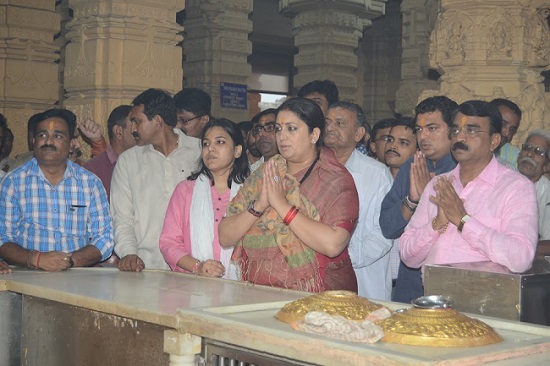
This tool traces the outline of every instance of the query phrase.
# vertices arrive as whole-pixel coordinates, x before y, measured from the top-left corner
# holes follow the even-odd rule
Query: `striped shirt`
[[[106,194],[101,182],[95,175],[68,160],[64,178],[54,187],[47,181],[35,158],[7,175],[0,186],[0,243],[13,242],[29,250],[34,249],[42,252],[59,251],[70,253],[88,245],[93,245],[102,253],[102,261],[110,256],[113,246],[112,226]]]

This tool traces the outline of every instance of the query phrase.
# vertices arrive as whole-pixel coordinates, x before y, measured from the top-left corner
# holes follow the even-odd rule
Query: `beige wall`
[[[104,126],[109,113],[116,105],[129,102],[140,92],[149,87],[158,87],[175,93],[184,85],[202,87],[213,95],[214,114],[239,121],[249,118],[248,111],[219,108],[219,85],[222,81],[245,84],[251,72],[250,59],[254,37],[250,14],[263,4],[273,13],[277,0],[187,0],[52,0],[4,0],[0,5],[0,37],[2,41],[0,61],[0,111],[6,115],[16,136],[13,155],[26,150],[26,121],[32,114],[54,106],[63,106],[73,110],[80,117],[91,117]],[[313,79],[332,78],[340,88],[343,99],[353,100],[365,106],[372,122],[396,111],[408,114],[418,99],[435,94],[446,94],[460,102],[472,98],[487,99],[505,97],[516,101],[525,113],[524,121],[514,143],[519,144],[529,129],[550,126],[549,96],[545,89],[541,72],[550,68],[550,34],[547,20],[550,8],[547,0],[474,0],[466,2],[457,0],[344,0],[337,2],[308,0],[280,0],[278,9],[292,22],[292,34],[297,53],[294,59],[296,88]],[[269,27],[259,27],[267,36],[260,37],[264,47],[279,47],[275,22]],[[186,8],[183,27],[176,22],[176,14]],[[438,82],[429,79],[430,68],[442,75]],[[288,22],[278,22],[285,25],[284,37],[288,38]]]

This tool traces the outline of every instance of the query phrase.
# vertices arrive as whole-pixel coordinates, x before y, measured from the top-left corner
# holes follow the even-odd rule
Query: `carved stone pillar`
[[[422,91],[426,89],[433,89],[437,88],[437,80],[429,78],[429,62],[428,55],[429,35],[434,25],[429,20],[430,8],[437,8],[436,4],[439,1],[433,0],[403,0],[401,4],[402,22],[402,39],[401,82],[396,97],[396,112],[406,115],[412,116],[415,107],[418,103],[418,99]]]
[[[360,47],[360,63],[363,74],[364,86],[364,99],[363,106],[368,120],[373,123],[380,119],[393,117],[396,103],[396,94],[400,81],[401,55],[402,51],[401,46],[402,41],[401,26],[400,0],[389,0],[385,7],[385,16],[373,21],[372,26],[365,31]]]
[[[510,99],[519,105],[523,113],[522,122],[513,142],[516,146],[525,139],[527,130],[550,126],[550,108],[545,99],[542,71],[550,67],[550,32],[548,27],[547,18],[550,12],[550,5],[547,0],[473,0],[466,2],[459,0],[441,0],[442,9],[430,39],[430,63],[442,73],[439,90],[427,90],[425,96],[441,93],[461,102],[470,99],[490,100],[499,97]]]
[[[185,32],[185,38],[183,44],[183,51],[185,55],[184,68],[184,87],[198,87],[209,93],[212,99],[212,114],[217,117],[228,118],[236,122],[249,118],[247,109],[225,108],[221,107],[220,98],[220,83],[228,83],[246,85],[251,72],[251,68],[246,59],[252,52],[252,43],[248,40],[248,36],[252,31],[252,22],[247,18],[253,9],[253,0],[186,0],[186,17],[184,22]]]
[[[280,5],[283,12],[293,19],[293,25],[295,37],[295,46],[299,49],[299,53],[295,56],[295,65],[299,71],[294,79],[294,83],[298,88],[313,80],[320,79],[331,79],[336,83],[339,89],[341,99],[355,101],[360,100],[361,92],[357,74],[358,62],[356,51],[364,29],[372,24],[370,20],[384,14],[384,8],[386,0],[343,0],[339,1],[325,0],[281,0]]]
[[[54,37],[59,31],[60,16],[55,11],[55,0],[3,0],[0,5],[0,105],[0,112],[7,117],[9,126],[15,135],[14,146],[12,156],[27,150],[27,121],[30,116],[53,106],[58,100],[58,65],[54,62],[58,60],[58,48],[54,43]]]
[[[176,12],[184,8],[184,0],[69,0],[69,6],[73,11],[73,19],[66,24],[67,32],[65,36],[69,42],[65,50],[64,86],[66,91],[65,107],[73,111],[79,118],[90,117],[105,127],[109,113],[118,105],[130,103],[133,98],[147,88],[161,88],[173,93],[181,90],[182,80],[181,49],[178,45],[182,38],[181,34],[182,28],[175,22]]]

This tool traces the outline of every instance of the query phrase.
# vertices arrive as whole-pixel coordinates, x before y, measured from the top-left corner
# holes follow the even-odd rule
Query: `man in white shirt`
[[[120,258],[119,269],[125,271],[140,271],[145,268],[154,269],[169,269],[159,250],[159,239],[168,203],[174,189],[179,182],[185,179],[196,169],[200,155],[200,140],[186,135],[176,127],[176,108],[172,97],[164,91],[157,89],[148,89],[134,99],[130,117],[132,124],[132,133],[136,139],[138,145],[123,152],[117,160],[111,184],[111,210],[115,231],[115,251]]]
[[[326,133],[324,139],[325,145],[331,148],[335,153],[337,160],[347,168],[354,180],[359,198],[359,217],[358,222],[349,244],[349,252],[358,283],[358,292],[360,296],[381,300],[391,300],[392,281],[389,262],[392,241],[383,237],[379,224],[381,202],[391,187],[392,179],[388,169],[385,165],[363,154],[356,150],[356,145],[362,139],[365,132],[364,125],[365,116],[361,108],[353,103],[340,101],[332,104],[329,109],[326,118]]]
[[[550,181],[544,174],[550,171],[550,163],[549,159],[550,153],[550,132],[542,129],[538,129],[530,132],[525,142],[521,147],[517,162],[518,170],[535,184],[538,205],[539,217],[539,240],[537,248],[537,255],[550,255]]]

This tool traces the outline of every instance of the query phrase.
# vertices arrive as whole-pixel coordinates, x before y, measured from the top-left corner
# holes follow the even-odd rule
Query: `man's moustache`
[[[54,145],[43,145],[39,148],[42,149],[50,149],[54,151],[58,150],[57,149]]]
[[[534,159],[533,159],[529,157],[523,157],[518,159],[517,163],[520,164],[524,162],[526,162],[533,166],[535,169],[537,166],[537,164]]]
[[[395,153],[395,155],[399,157],[401,156],[396,150],[390,149],[391,150],[387,150],[385,153],[385,155],[389,154],[390,153]]]
[[[140,137],[139,133],[137,131],[133,131],[132,134],[132,135],[135,139],[139,139]]]
[[[468,146],[465,144],[461,142],[456,142],[452,147],[452,151],[457,151],[455,150],[461,149],[467,151],[469,150]]]

